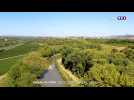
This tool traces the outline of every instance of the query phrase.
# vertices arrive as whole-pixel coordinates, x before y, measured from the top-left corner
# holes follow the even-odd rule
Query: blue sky
[[[8,35],[27,36],[101,36],[116,35],[133,34],[134,36],[134,13],[132,12],[0,12],[0,35]],[[115,18],[117,18],[117,16],[127,16],[128,19],[125,21],[119,21]]]

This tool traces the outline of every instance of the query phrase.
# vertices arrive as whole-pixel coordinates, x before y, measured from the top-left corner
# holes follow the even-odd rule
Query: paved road
[[[46,81],[44,82],[49,82],[41,85],[41,86],[44,87],[64,87],[64,84],[58,84],[58,82],[63,82],[63,80],[60,75],[57,69],[56,68],[55,64],[51,64],[53,65],[50,65],[49,70],[45,71],[43,74],[42,78],[39,80],[43,82]],[[56,84],[56,82],[57,82],[57,83]]]

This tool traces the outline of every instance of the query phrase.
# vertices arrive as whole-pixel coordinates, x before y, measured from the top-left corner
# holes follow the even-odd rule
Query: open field
[[[16,56],[18,57],[14,57],[5,59],[5,57],[2,61],[0,58],[0,75],[1,75],[7,72],[11,66],[15,64],[22,56]]]
[[[37,49],[38,47],[38,45],[37,44],[25,43],[25,44],[18,46],[17,46],[14,48],[0,52],[0,59],[10,57],[19,55],[24,54]]]
[[[11,67],[15,64],[16,64],[16,63],[19,59],[23,57],[23,55],[35,50],[40,46],[36,43],[28,42],[27,41],[24,43],[20,43],[13,45],[2,47],[0,49],[3,49],[3,51],[0,51],[0,75],[1,75],[7,72],[10,68]]]

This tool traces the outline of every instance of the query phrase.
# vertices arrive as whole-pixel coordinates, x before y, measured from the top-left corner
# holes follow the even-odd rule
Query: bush
[[[134,61],[134,49],[127,48],[129,49],[124,50],[124,52],[126,55],[126,57],[132,61]]]
[[[46,46],[41,48],[40,49],[39,51],[43,58],[44,57],[49,57],[53,56],[54,52],[53,52],[52,48],[48,47],[50,46]]]
[[[108,59],[109,64],[113,64],[112,63],[118,66],[118,65],[121,66],[127,66],[129,62],[129,59],[126,58],[125,54],[118,52],[117,53],[113,53],[110,55],[109,55],[107,59]]]

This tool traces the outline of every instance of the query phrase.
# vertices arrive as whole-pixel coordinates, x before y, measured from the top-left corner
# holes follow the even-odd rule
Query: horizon
[[[77,38],[81,37],[85,37],[90,38],[91,37],[92,38],[96,37],[94,38],[98,38],[109,37],[107,38],[112,37],[125,36],[134,36],[134,34],[125,34],[121,35],[116,35],[102,36],[70,36],[72,35],[68,36],[39,36],[27,35],[28,36],[24,35],[0,35],[0,37],[52,37],[56,38],[54,37],[58,38],[62,38],[75,37],[79,37]]]
[[[0,12],[0,36],[21,36],[46,37],[68,37],[72,36],[79,37],[105,37],[109,36],[126,35],[134,35],[134,29],[133,31],[134,21],[134,13],[132,12],[4,12]],[[119,16],[127,16],[128,19],[124,21],[120,21],[116,19]]]

